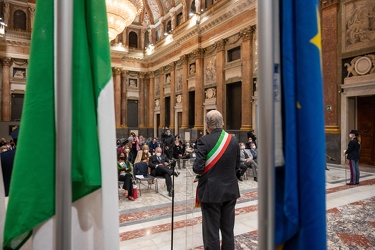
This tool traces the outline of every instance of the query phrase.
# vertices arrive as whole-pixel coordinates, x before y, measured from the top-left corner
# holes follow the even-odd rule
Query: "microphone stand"
[[[171,230],[171,250],[173,250],[173,246],[174,224],[174,199],[175,195],[174,190],[174,186],[175,180],[174,182],[175,174],[175,169],[176,161],[173,160],[169,162],[171,162],[172,170],[172,188],[171,192],[172,194],[172,206],[171,223],[172,223]]]

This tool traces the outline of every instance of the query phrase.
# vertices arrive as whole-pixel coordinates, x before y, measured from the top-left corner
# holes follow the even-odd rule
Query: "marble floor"
[[[120,191],[119,197],[120,225],[119,231],[121,243],[121,249],[171,249],[171,243],[174,249],[203,249],[203,243],[201,233],[201,216],[200,209],[194,208],[194,198],[196,184],[193,184],[193,175],[190,164],[186,169],[180,169],[180,177],[175,177],[175,197],[173,201],[168,195],[163,179],[158,180],[156,189],[155,184],[148,186],[147,182],[138,183],[137,192],[139,197],[134,201],[128,201]],[[375,249],[375,168],[361,169],[360,186],[345,186],[346,180],[349,176],[349,171],[339,165],[329,165],[330,170],[326,172],[327,226],[327,243],[328,249]],[[257,183],[250,178],[239,183],[241,194],[236,206],[235,239],[236,249],[257,249]],[[174,203],[173,232],[172,228],[172,201]]]

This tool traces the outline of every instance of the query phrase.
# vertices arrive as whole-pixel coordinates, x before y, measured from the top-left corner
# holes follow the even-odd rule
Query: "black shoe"
[[[238,177],[239,182],[240,181],[243,181],[243,179],[241,175],[240,177]]]
[[[346,185],[355,185],[357,184],[351,183],[346,183]]]
[[[257,182],[257,177],[254,177],[254,181]]]
[[[172,174],[177,177],[179,176],[179,172],[175,172],[175,170]]]
[[[325,169],[326,170],[330,170],[327,166]]]
[[[172,197],[173,193],[172,195],[172,191],[169,191],[168,194],[169,197]]]

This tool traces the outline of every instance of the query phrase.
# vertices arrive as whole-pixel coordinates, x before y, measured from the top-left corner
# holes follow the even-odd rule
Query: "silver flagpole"
[[[275,227],[274,223],[275,187],[275,131],[274,121],[275,123],[274,84],[278,77],[277,72],[279,65],[275,65],[275,52],[274,48],[276,27],[274,22],[277,11],[278,0],[257,0],[258,11],[257,16],[258,47],[258,56],[259,60],[258,65],[258,77],[259,89],[258,96],[259,106],[258,119],[259,155],[259,165],[263,167],[259,168],[258,191],[258,249],[274,250],[274,231]]]
[[[71,170],[71,154],[72,120],[72,47],[73,9],[73,0],[54,0],[54,61],[55,99],[56,145],[56,199],[55,204],[56,218],[55,237],[57,250],[71,250],[71,215],[72,193]]]

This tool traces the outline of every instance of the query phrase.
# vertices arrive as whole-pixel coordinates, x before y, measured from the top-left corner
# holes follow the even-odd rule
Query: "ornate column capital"
[[[118,67],[114,67],[113,69],[113,73],[116,75],[120,75],[120,74],[122,70],[122,69]]]
[[[172,70],[170,71],[175,70],[176,64],[177,63],[173,62],[169,64],[170,70]]]
[[[139,77],[140,79],[144,79],[146,75],[146,73],[144,72],[139,72]]]
[[[185,54],[186,55],[182,55],[180,58],[181,62],[183,63],[187,63],[189,58],[189,56]]]
[[[217,51],[221,51],[225,50],[225,45],[227,41],[227,39],[222,39],[220,40],[216,42],[215,41],[214,47]]]
[[[3,66],[11,66],[12,62],[12,58],[2,57],[1,59]]]
[[[155,73],[152,71],[148,72],[149,79],[150,78],[154,78],[155,77]]]
[[[121,73],[122,76],[125,77],[128,75],[128,70],[122,70]]]
[[[194,50],[191,55],[192,58],[196,59],[203,58],[205,50],[206,49],[199,48],[195,50]]]
[[[246,28],[240,31],[240,34],[239,34],[241,38],[245,41],[248,40],[252,40],[254,30],[253,29],[253,25],[252,27]]]

